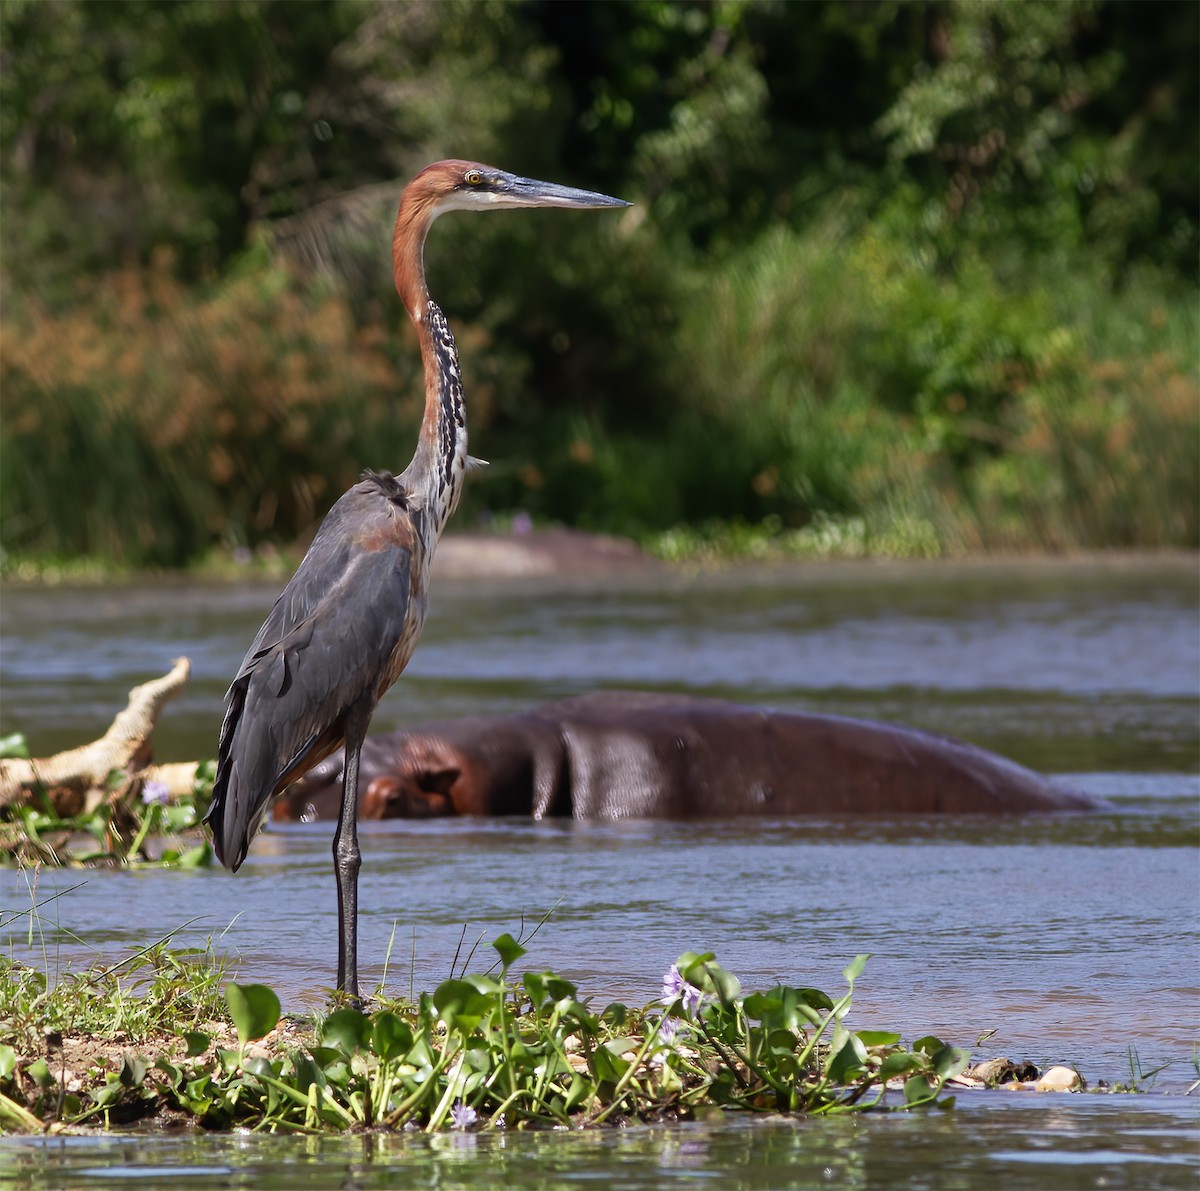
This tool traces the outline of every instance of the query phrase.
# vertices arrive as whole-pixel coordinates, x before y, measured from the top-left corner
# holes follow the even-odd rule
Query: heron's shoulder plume
[[[360,478],[362,483],[375,486],[389,501],[406,510],[410,507],[412,494],[402,481],[391,472],[366,469],[362,473]]]

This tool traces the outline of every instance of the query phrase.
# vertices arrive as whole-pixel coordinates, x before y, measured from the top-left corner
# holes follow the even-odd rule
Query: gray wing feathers
[[[213,801],[206,819],[212,826],[217,857],[236,871],[283,777],[299,775],[309,754],[315,762],[341,742],[341,723],[348,707],[379,688],[389,657],[403,634],[409,596],[410,553],[399,546],[355,550],[353,539],[330,540],[338,527],[333,511],[251,646],[227,695]]]

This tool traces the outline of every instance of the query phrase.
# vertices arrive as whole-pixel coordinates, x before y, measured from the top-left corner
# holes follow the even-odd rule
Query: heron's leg
[[[348,995],[354,1005],[361,1009],[357,970],[357,886],[361,860],[357,829],[357,797],[360,754],[372,711],[370,703],[363,702],[348,710],[345,728],[343,785],[339,821],[333,844],[334,866],[338,892],[339,918],[339,952],[337,988]]]

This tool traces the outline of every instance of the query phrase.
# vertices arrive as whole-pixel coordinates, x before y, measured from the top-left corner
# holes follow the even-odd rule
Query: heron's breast
[[[426,616],[429,571],[432,549],[425,541],[425,535],[418,532],[414,537],[411,553],[411,566],[409,578],[409,590],[400,633],[385,663],[377,693],[378,698],[391,687],[403,671],[416,649]]]

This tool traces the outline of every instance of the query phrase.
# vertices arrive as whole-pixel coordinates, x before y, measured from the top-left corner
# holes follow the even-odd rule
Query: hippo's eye
[[[466,172],[464,179],[468,185],[475,186],[482,184],[483,180],[483,176],[480,171],[472,169]]]

